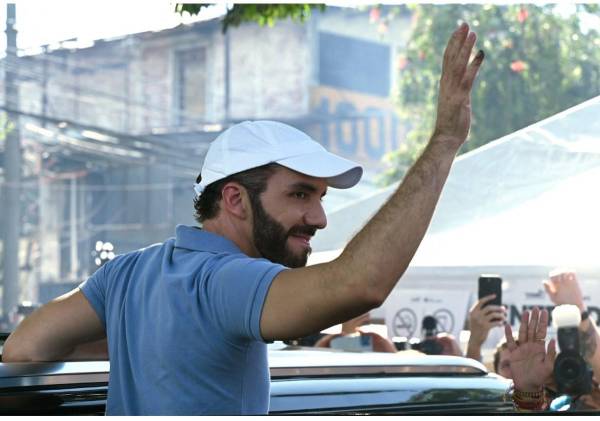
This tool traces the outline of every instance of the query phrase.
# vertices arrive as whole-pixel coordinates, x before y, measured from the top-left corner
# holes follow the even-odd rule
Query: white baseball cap
[[[279,122],[265,121],[247,121],[234,125],[219,135],[211,144],[206,155],[201,172],[201,181],[194,188],[198,197],[209,184],[243,171],[268,164],[275,163],[309,176],[327,179],[329,186],[342,189],[349,188],[358,183],[363,173],[362,167],[356,163],[328,152],[324,147],[304,133],[288,125]]]

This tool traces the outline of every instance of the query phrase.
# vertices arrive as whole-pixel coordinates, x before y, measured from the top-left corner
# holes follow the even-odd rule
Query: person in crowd
[[[570,304],[575,305],[580,309],[582,316],[580,327],[580,339],[584,353],[584,357],[593,369],[595,378],[600,379],[600,349],[598,345],[600,341],[600,334],[594,320],[590,317],[583,299],[583,295],[575,271],[557,269],[550,272],[548,280],[542,281],[548,296],[554,305]],[[478,300],[469,312],[469,326],[471,331],[467,348],[467,357],[481,361],[481,348],[491,328],[504,324],[506,319],[506,308],[498,306],[484,305],[494,299],[494,294]],[[511,378],[508,354],[506,350],[507,343],[503,341],[498,345],[494,354],[494,370],[503,377]]]
[[[505,333],[506,341],[502,348],[497,369],[498,373],[512,380],[512,399],[516,410],[521,412],[538,411],[547,411],[556,395],[557,385],[554,376],[554,365],[557,357],[556,340],[551,338],[546,349],[546,337],[548,322],[548,312],[534,307],[530,313],[527,309],[523,312],[517,339],[513,335],[510,324],[505,323]],[[593,381],[591,392],[579,397],[574,404],[574,409],[600,409],[600,388],[598,382]],[[507,365],[502,364],[504,359]]]
[[[472,58],[476,36],[465,22],[451,36],[444,52],[434,131],[424,150],[392,196],[332,262],[305,267],[313,235],[327,224],[321,200],[329,188],[348,188],[360,181],[362,167],[326,151],[321,145],[290,125],[269,121],[245,122],[232,126],[211,143],[196,185],[195,211],[202,228],[178,225],[175,239],[116,257],[101,267],[77,289],[43,306],[23,321],[5,342],[3,361],[51,361],[85,357],[78,346],[107,338],[111,368],[106,411],[108,415],[131,414],[266,414],[268,410],[270,381],[266,342],[303,337],[355,317],[381,305],[408,266],[427,229],[455,155],[468,136],[471,116],[470,93],[485,54],[481,50]]]
[[[317,347],[330,348],[337,348],[335,340],[344,337],[355,337],[359,339],[364,338],[370,338],[366,342],[370,344],[369,349],[375,352],[398,352],[393,342],[375,332],[372,332],[361,330],[361,327],[369,323],[370,319],[369,313],[366,313],[343,323],[341,327],[341,332],[337,334],[328,334],[317,341],[314,346]]]
[[[441,351],[440,355],[458,356],[462,357],[463,355],[460,345],[455,336],[449,333],[445,332],[441,332],[436,334],[435,339],[441,346]]]
[[[470,334],[467,346],[466,357],[482,361],[481,349],[488,336],[490,330],[494,327],[498,327],[503,326],[506,320],[506,307],[489,304],[487,304],[495,298],[495,294],[491,294],[480,299],[471,307],[468,318]]]
[[[577,306],[581,313],[581,322],[579,326],[580,336],[580,343],[584,353],[583,357],[593,369],[595,379],[600,379],[600,333],[584,302],[582,293],[575,270],[555,269],[549,273],[549,279],[543,281],[544,288],[548,296],[554,305],[571,304]]]
[[[594,321],[590,316],[584,303],[583,296],[575,271],[569,270],[556,269],[550,272],[549,279],[543,281],[544,287],[550,299],[554,305],[570,304],[575,305],[580,309],[582,315],[581,322],[579,326],[580,334],[580,342],[583,352],[583,357],[593,370],[595,379],[600,379],[600,349],[597,347],[600,342],[600,333]],[[508,359],[507,344],[504,340],[498,345],[494,354],[494,368],[495,372],[507,378],[512,378],[509,357]]]
[[[550,272],[548,280],[543,281],[544,287],[553,304],[558,305],[569,304],[576,305],[582,313],[582,319],[579,326],[580,336],[580,345],[583,352],[583,357],[593,370],[593,392],[580,398],[580,407],[600,409],[600,391],[598,384],[600,369],[600,352],[597,345],[600,341],[600,334],[593,319],[589,316],[575,271],[557,269]],[[511,353],[508,340],[499,344],[494,355],[494,369],[496,373],[509,379],[513,379],[515,370],[511,360]],[[556,384],[551,372],[543,381],[546,404],[555,396]],[[513,341],[519,346],[519,338]]]
[[[493,360],[493,367],[495,372],[500,375],[508,379],[512,379],[512,375],[511,373],[509,353],[507,349],[508,344],[506,340],[502,340],[497,346],[494,353]],[[518,346],[518,339],[515,339],[516,342]]]

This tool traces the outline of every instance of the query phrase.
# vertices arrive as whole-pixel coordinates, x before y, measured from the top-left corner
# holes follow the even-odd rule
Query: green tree
[[[273,26],[276,21],[290,18],[295,21],[302,22],[309,18],[313,9],[324,10],[326,5],[320,4],[234,4],[233,7],[229,8],[222,20],[222,29],[225,33],[229,26],[238,26],[242,23],[247,22],[255,22],[262,26],[266,25]],[[181,3],[176,5],[176,12],[182,14],[186,12],[196,16],[202,9],[212,4],[203,4]]]
[[[412,126],[405,142],[400,149],[385,157],[392,167],[384,174],[382,181],[387,184],[401,178],[422,150],[431,132],[435,117],[435,106],[437,102],[437,90],[443,52],[449,35],[461,21],[467,21],[478,36],[477,47],[484,50],[486,57],[474,88],[472,100],[473,117],[470,139],[461,150],[461,154],[543,119],[600,94],[600,38],[597,26],[585,27],[585,18],[599,13],[599,5],[571,5],[572,10],[565,10],[565,6],[551,5],[410,5],[413,12],[413,28],[405,55],[399,58],[397,65],[400,72],[394,98],[400,113]]]

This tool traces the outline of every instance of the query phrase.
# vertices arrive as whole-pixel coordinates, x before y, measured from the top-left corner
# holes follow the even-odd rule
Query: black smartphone
[[[495,305],[502,306],[502,279],[499,275],[493,274],[483,274],[479,276],[478,287],[478,298],[480,299],[491,294],[495,294],[497,296],[492,300],[485,304],[484,307],[488,305]]]

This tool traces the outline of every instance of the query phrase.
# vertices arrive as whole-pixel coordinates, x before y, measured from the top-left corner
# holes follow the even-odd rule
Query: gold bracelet
[[[544,397],[544,390],[542,387],[539,391],[533,392],[529,392],[521,391],[517,389],[514,389],[513,393],[513,397],[520,400],[542,400]]]

